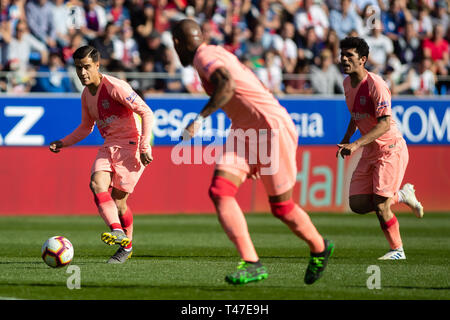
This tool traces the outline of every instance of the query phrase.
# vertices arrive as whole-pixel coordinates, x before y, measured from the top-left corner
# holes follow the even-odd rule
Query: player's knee
[[[232,183],[232,182],[225,178],[220,176],[214,176],[211,184],[208,191],[209,195],[209,196],[214,202],[221,198],[222,197],[234,197],[237,192],[238,188],[237,186]]]
[[[127,203],[123,201],[119,200],[115,200],[115,203],[118,210],[119,215],[124,215],[127,210]]]
[[[89,184],[89,186],[92,192],[95,194],[102,192],[101,186],[94,180],[91,180]]]
[[[281,218],[293,210],[295,206],[295,204],[292,199],[286,201],[275,203],[270,203],[271,211],[274,216],[278,218]]]

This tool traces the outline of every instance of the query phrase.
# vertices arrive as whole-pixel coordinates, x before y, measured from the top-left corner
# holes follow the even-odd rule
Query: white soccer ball
[[[72,245],[70,241],[66,238],[62,236],[55,236],[50,238],[44,243],[42,247],[41,254],[42,258],[47,265],[51,267],[56,268],[62,267],[68,265],[72,261],[74,254],[74,250]]]

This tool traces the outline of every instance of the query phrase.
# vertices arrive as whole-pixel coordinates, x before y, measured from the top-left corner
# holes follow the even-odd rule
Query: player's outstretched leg
[[[271,208],[273,215],[285,223],[291,230],[295,234],[306,242],[310,249],[310,259],[307,268],[304,280],[305,284],[311,284],[318,280],[321,277],[334,250],[334,244],[329,240],[324,240],[315,227],[307,213],[290,199],[282,202],[273,202],[273,197],[271,203]]]
[[[225,279],[228,283],[235,284],[245,284],[249,282],[257,281],[265,279],[268,275],[267,271],[260,261],[249,234],[247,224],[244,215],[235,198],[238,187],[231,180],[215,174],[209,189],[209,195],[215,206],[218,216],[220,224],[226,233],[228,237],[233,243],[238,251],[242,261],[239,265],[237,271],[226,276]]]
[[[326,267],[328,263],[328,260],[332,255],[334,251],[334,243],[330,240],[324,239],[325,249],[323,252],[317,253],[311,253],[310,258],[307,269],[305,274],[304,281],[307,284],[312,284],[316,281],[321,278]]]
[[[416,216],[418,218],[422,218],[424,214],[424,210],[422,205],[417,199],[415,193],[414,185],[411,184],[407,182],[397,194],[398,198],[398,202],[404,203],[410,207],[412,211]]]

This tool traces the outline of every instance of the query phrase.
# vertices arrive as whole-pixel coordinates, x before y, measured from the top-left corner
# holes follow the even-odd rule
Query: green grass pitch
[[[398,214],[407,261],[378,261],[378,257],[386,253],[388,247],[375,215],[311,213],[311,217],[321,234],[335,242],[336,250],[322,279],[310,286],[304,284],[303,279],[309,253],[307,245],[295,237],[286,226],[269,214],[247,214],[248,226],[261,260],[268,268],[269,276],[266,280],[241,286],[233,286],[225,283],[224,276],[235,269],[239,261],[236,251],[222,230],[215,215],[135,215],[134,256],[124,265],[109,265],[104,262],[117,250],[101,242],[100,235],[105,229],[102,219],[96,216],[44,216],[0,217],[0,299],[84,299],[107,300],[113,299],[156,300],[326,300],[419,299],[450,300],[450,213],[428,213],[420,220],[407,213]],[[69,290],[66,285],[68,277],[67,268],[53,269],[45,265],[40,256],[41,246],[46,239],[55,235],[64,235],[74,244],[75,254],[72,264],[80,268],[81,289]],[[380,267],[381,289],[368,289],[366,284],[370,274],[366,271],[371,264]]]

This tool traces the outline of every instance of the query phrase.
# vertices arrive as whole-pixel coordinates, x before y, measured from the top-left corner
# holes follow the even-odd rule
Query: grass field
[[[450,213],[428,214],[421,221],[407,213],[398,214],[407,260],[403,261],[377,261],[389,249],[374,215],[361,216],[350,214],[311,214],[312,219],[321,233],[335,242],[336,249],[323,278],[310,287],[302,282],[309,252],[305,243],[299,240],[279,221],[268,214],[248,214],[247,218],[250,231],[261,260],[268,268],[270,278],[258,283],[252,283],[245,286],[231,286],[224,282],[225,274],[234,270],[238,262],[237,253],[221,229],[215,215],[152,215],[135,217],[134,255],[125,265],[109,265],[104,262],[117,249],[101,243],[100,234],[104,229],[103,221],[97,216],[46,216],[0,217],[0,299],[82,299],[105,300],[113,299],[184,300],[256,300],[389,299],[421,299],[450,300]],[[69,290],[66,285],[68,277],[67,268],[52,269],[45,265],[40,256],[41,246],[48,237],[63,234],[74,244],[75,256],[72,265],[80,266],[81,274],[81,289]],[[367,268],[372,265],[379,266],[381,273],[381,289],[369,290],[366,285],[368,277]]]

